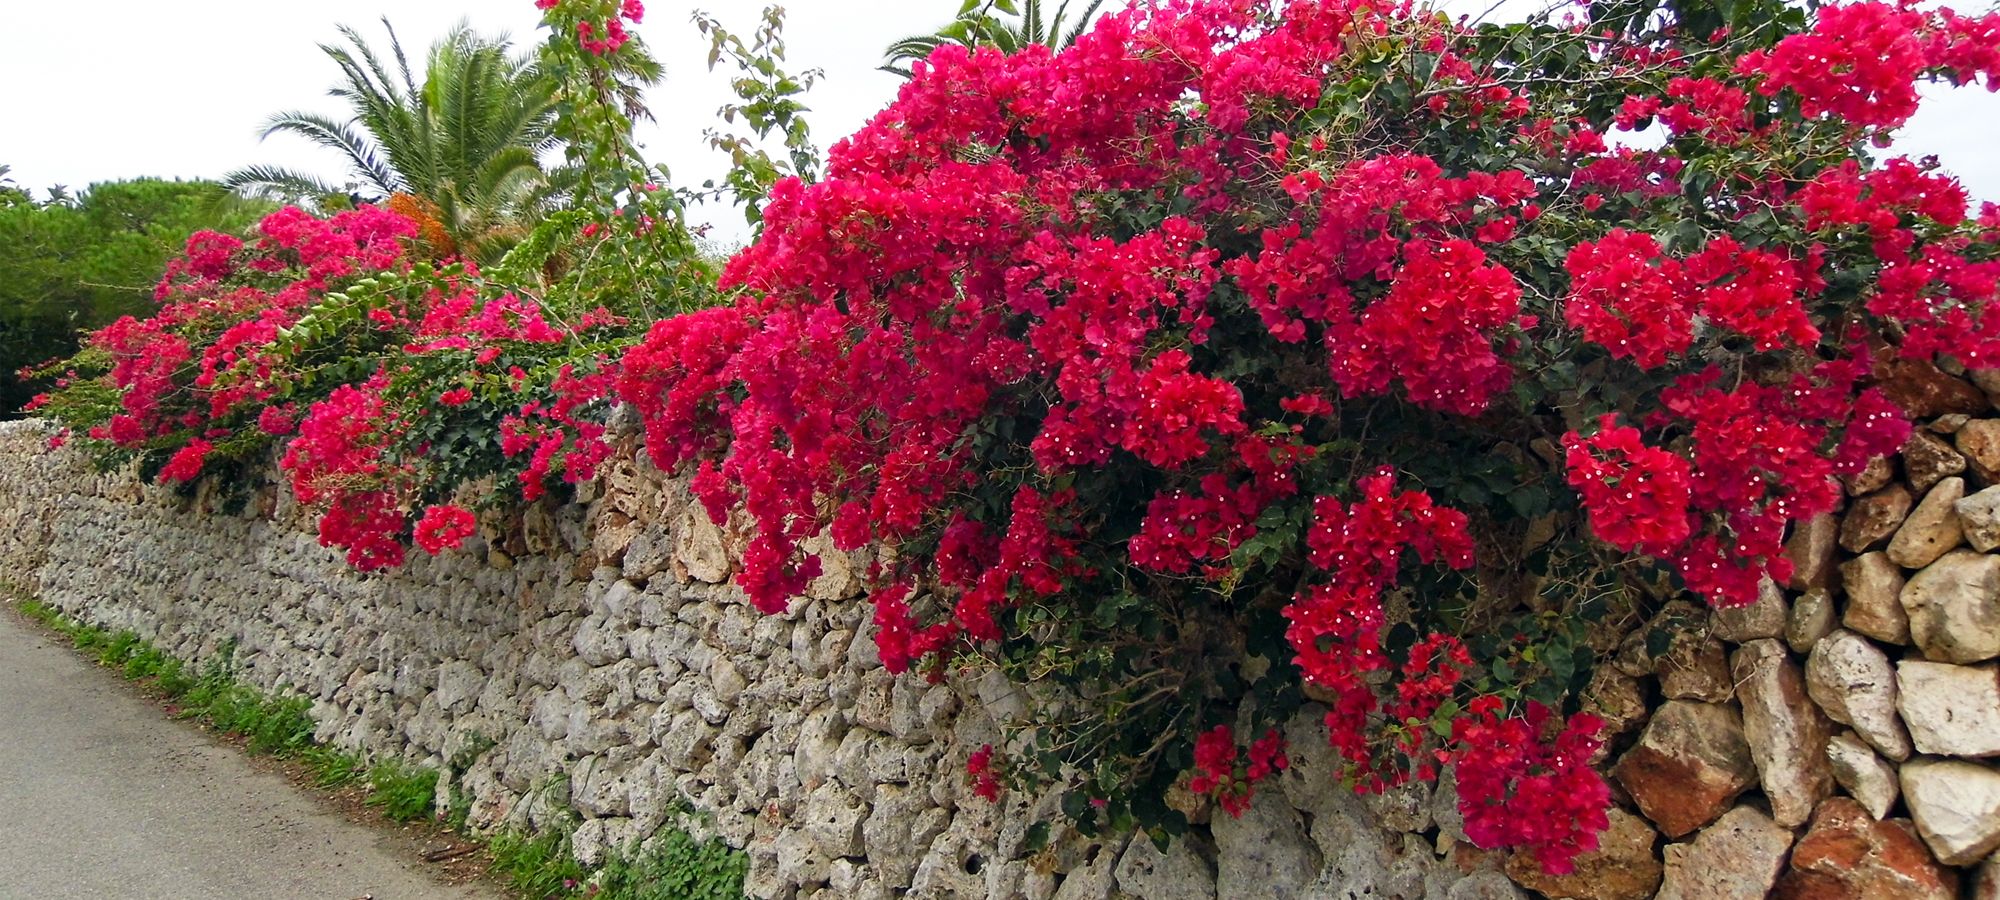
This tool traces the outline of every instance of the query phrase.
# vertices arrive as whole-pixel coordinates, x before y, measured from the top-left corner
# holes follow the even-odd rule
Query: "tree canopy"
[[[192,233],[205,229],[235,232],[245,229],[266,207],[230,197],[214,182],[141,179],[96,184],[73,198],[58,189],[50,201],[37,202],[30,193],[9,183],[0,184],[0,245],[10,249],[0,256],[0,415],[12,416],[31,394],[17,370],[75,352],[78,332],[103,326],[121,316],[148,312],[152,292],[167,259],[179,252]]]

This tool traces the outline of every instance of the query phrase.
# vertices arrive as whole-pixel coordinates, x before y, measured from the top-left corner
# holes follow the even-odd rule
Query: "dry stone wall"
[[[1800,528],[1790,547],[1800,572],[1750,608],[1719,613],[1675,602],[1611,640],[1588,697],[1615,733],[1601,760],[1619,801],[1601,848],[1563,877],[1465,843],[1449,782],[1362,799],[1334,785],[1316,709],[1292,724],[1293,766],[1239,818],[1201,814],[1193,834],[1161,853],[1147,840],[1090,841],[1058,828],[1049,848],[1028,850],[1027,825],[1057,816],[1055,796],[975,799],[963,776],[966,757],[1027,706],[1019,690],[998,680],[955,676],[940,684],[891,677],[878,664],[857,593],[860,559],[842,558],[787,615],[758,616],[727,583],[738,535],[710,524],[682,489],[629,453],[571,505],[538,504],[458,551],[389,573],[359,575],[312,538],[308,520],[274,487],[233,503],[208,485],[189,498],[90,470],[76,453],[45,450],[49,430],[37,423],[0,423],[0,579],[87,622],[137,633],[193,663],[225,658],[250,682],[312,697],[321,740],[370,754],[405,756],[441,770],[440,801],[468,805],[475,827],[544,826],[579,820],[574,847],[587,862],[672,826],[719,837],[751,855],[750,894],[759,897],[1305,898],[2000,897],[2000,461],[2000,420],[1957,411],[1931,417],[1901,457],[1854,480],[1847,510]]]

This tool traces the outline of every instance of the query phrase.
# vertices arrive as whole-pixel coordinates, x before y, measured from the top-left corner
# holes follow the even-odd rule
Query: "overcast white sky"
[[[507,31],[523,48],[541,41],[533,0],[188,0],[99,0],[83,8],[47,2],[10,3],[5,13],[9,40],[0,57],[0,158],[20,185],[36,189],[142,176],[212,177],[251,163],[281,164],[344,179],[338,156],[285,135],[258,142],[261,121],[276,110],[303,109],[345,115],[342,104],[324,95],[339,73],[316,45],[337,40],[336,25],[350,24],[377,40],[381,15],[390,15],[406,48],[415,56],[462,17],[486,34]],[[789,0],[786,34],[793,69],[822,68],[826,77],[808,98],[816,140],[823,147],[857,128],[892,98],[900,79],[874,70],[886,43],[942,24],[957,9],[957,0]],[[668,164],[681,184],[697,185],[726,167],[700,136],[729,95],[725,78],[705,71],[706,45],[688,22],[694,8],[706,8],[739,33],[751,31],[764,4],[753,0],[651,0],[639,32],[668,67],[668,79],[648,97],[659,123],[640,132],[652,160]],[[1976,89],[1940,90],[1898,144],[1903,153],[1939,155],[1978,199],[2000,200],[2000,96]],[[735,209],[719,207],[698,213],[727,241],[744,233]],[[1453,0],[1446,8],[1478,12],[1485,0]]]

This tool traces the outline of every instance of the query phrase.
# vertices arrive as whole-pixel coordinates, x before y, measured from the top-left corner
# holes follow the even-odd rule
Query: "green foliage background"
[[[18,417],[20,408],[39,388],[18,378],[19,369],[75,353],[80,333],[150,309],[152,290],[168,259],[182,250],[189,235],[202,229],[242,233],[273,207],[228,195],[215,183],[144,178],[98,184],[73,197],[58,189],[43,202],[10,182],[0,182],[0,315],[0,419]]]

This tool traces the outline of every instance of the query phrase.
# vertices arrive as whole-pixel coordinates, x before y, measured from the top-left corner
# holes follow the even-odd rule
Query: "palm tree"
[[[395,74],[353,28],[340,27],[351,46],[320,45],[341,69],[345,80],[329,92],[349,104],[354,116],[346,121],[310,112],[282,112],[268,119],[262,136],[287,132],[343,154],[354,181],[343,189],[307,173],[273,166],[253,166],[227,174],[223,183],[234,190],[314,203],[351,194],[358,200],[385,202],[419,221],[434,252],[490,260],[518,241],[528,228],[548,184],[538,157],[557,144],[551,132],[556,88],[530,57],[513,55],[507,38],[486,39],[462,23],[431,47],[421,86],[416,80],[393,28],[385,17]]]
[[[927,57],[938,48],[947,44],[960,44],[968,47],[993,46],[1009,54],[1037,43],[1058,51],[1074,43],[1087,29],[1105,0],[1091,0],[1067,31],[1063,30],[1070,0],[1063,0],[1052,18],[1044,20],[1042,0],[1025,0],[1019,7],[1011,0],[967,0],[953,21],[934,33],[911,36],[895,42],[887,48],[884,65],[878,68],[907,78],[911,76],[910,63]],[[1016,17],[1017,21],[1010,23],[994,15],[995,11]]]

